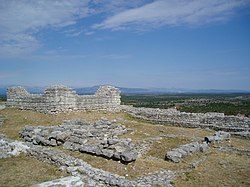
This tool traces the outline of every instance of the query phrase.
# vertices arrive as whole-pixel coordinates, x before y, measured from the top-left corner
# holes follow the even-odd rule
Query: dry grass
[[[227,184],[230,186],[245,186],[249,185],[249,180],[246,175],[249,174],[250,162],[249,156],[232,153],[231,154],[212,150],[205,153],[201,153],[195,154],[186,158],[179,164],[175,164],[164,160],[165,152],[182,144],[190,143],[193,139],[202,138],[207,135],[211,135],[215,132],[210,130],[175,127],[163,125],[155,125],[131,118],[125,113],[86,112],[81,112],[61,114],[55,116],[51,115],[47,115],[30,111],[23,111],[15,109],[4,109],[0,111],[0,115],[8,118],[0,128],[0,133],[5,133],[8,137],[17,139],[20,129],[27,125],[54,125],[59,124],[66,119],[84,119],[88,121],[94,121],[104,117],[111,120],[121,118],[125,120],[117,121],[134,130],[120,137],[130,138],[135,142],[142,140],[146,140],[152,143],[151,149],[144,155],[132,163],[125,165],[119,162],[78,152],[72,152],[68,150],[63,150],[68,154],[84,160],[94,167],[115,173],[120,175],[125,176],[129,179],[133,179],[140,176],[156,172],[162,169],[171,170],[179,172],[180,170],[185,171],[189,170],[190,164],[199,159],[205,160],[195,169],[187,173],[184,173],[174,181],[175,186],[223,186]],[[250,141],[236,138],[232,138],[231,142],[226,142],[220,145],[250,150]],[[1,184],[3,180],[13,180],[15,174],[14,170],[8,169],[6,173],[5,179],[0,178]],[[151,140],[158,137],[163,134],[175,134],[174,138],[163,138],[156,140]],[[29,172],[29,169],[24,168],[25,171],[21,180],[25,180],[26,172]],[[44,173],[40,169],[36,172]],[[5,168],[0,169],[5,170]]]
[[[130,163],[126,165],[114,160],[90,155],[88,154],[64,150],[64,152],[70,155],[83,160],[90,164],[91,166],[123,176],[124,176],[129,179],[134,179],[140,176],[147,175],[158,171],[162,169],[167,169],[165,170],[171,169],[175,170],[180,169],[184,169],[188,167],[188,163],[184,162],[180,163],[182,164],[177,165],[171,162],[164,161],[163,159],[155,160],[150,160],[145,157],[138,158],[135,162]]]
[[[0,129],[0,133],[6,134],[9,138],[16,139],[20,138],[19,137],[19,131],[26,125],[33,125],[31,126],[39,125],[46,126],[53,125],[57,125],[63,122],[63,120],[72,119],[84,119],[88,121],[94,121],[99,119],[102,117],[112,120],[116,118],[126,118],[127,114],[123,113],[117,113],[95,112],[77,112],[65,113],[57,115],[51,115],[39,113],[38,112],[21,110],[16,109],[6,108],[7,109],[0,110],[0,115],[5,116],[6,120]]]
[[[55,167],[37,160],[27,157],[23,156],[14,157],[12,158],[0,159],[0,169],[1,173],[0,178],[0,186],[5,187],[19,187],[23,186],[24,187],[43,182],[56,179],[65,176],[67,176],[67,174],[60,171]]]
[[[250,180],[249,176],[250,172],[250,161],[249,156],[245,155],[235,154],[226,153],[213,150],[207,157],[207,159],[191,172],[184,173],[183,175],[177,178],[174,182],[175,186],[187,187],[192,186],[192,187],[209,186],[213,187],[216,186],[245,187],[250,186]]]

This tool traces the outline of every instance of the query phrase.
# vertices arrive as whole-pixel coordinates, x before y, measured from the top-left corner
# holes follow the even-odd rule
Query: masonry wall
[[[248,134],[238,134],[241,136],[249,136],[250,140],[250,118],[246,117],[232,116],[227,116],[222,113],[208,112],[210,113],[191,113],[181,112],[177,110],[172,108],[168,109],[146,108],[142,107],[138,108],[130,106],[126,106],[122,105],[122,109],[130,114],[134,117],[140,119],[152,122],[157,123],[171,124],[177,126],[195,128],[208,128],[216,130],[221,130],[231,132],[245,132]]]
[[[65,86],[53,86],[46,89],[44,94],[31,94],[26,91],[23,87],[12,87],[8,89],[7,94],[7,107],[38,111],[40,112],[53,114],[56,113],[73,111],[84,110],[97,110],[120,111],[120,92],[117,88],[110,86],[101,86],[98,90],[94,95],[79,95],[72,89]]]

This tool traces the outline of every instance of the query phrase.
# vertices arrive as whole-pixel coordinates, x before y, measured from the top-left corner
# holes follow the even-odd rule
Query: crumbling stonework
[[[124,125],[113,123],[105,119],[103,119],[91,124],[87,122],[76,120],[69,120],[58,126],[42,127],[44,126],[28,126],[23,129],[20,133],[21,137],[26,141],[31,142],[36,145],[55,146],[63,145],[65,149],[73,150],[104,157],[122,161],[123,162],[129,162],[137,160],[138,153],[131,139],[121,139],[117,136],[128,132]]]
[[[0,159],[5,158],[13,157],[17,156],[22,153],[27,153],[27,150],[30,148],[23,142],[11,140],[5,137],[4,135],[0,134]]]
[[[80,159],[67,155],[63,151],[51,148],[18,141],[11,140],[7,138],[0,134],[0,159],[15,156],[17,156],[21,153],[31,156],[36,159],[59,167],[60,170],[68,172],[71,176],[35,185],[32,187],[48,186],[46,187],[65,186],[63,187],[72,186],[102,187],[110,187],[114,186],[119,187],[142,187],[161,186],[172,187],[170,182],[175,176],[175,172],[168,170],[164,170],[148,175],[140,177],[134,180],[127,180],[124,176],[120,176],[116,174],[93,167],[84,161]]]
[[[250,139],[250,118],[246,117],[232,116],[227,116],[222,113],[216,113],[212,112],[206,113],[193,113],[181,112],[173,108],[168,109],[146,108],[142,108],[144,107],[139,108],[128,106],[121,106],[123,110],[127,112],[136,118],[152,122],[159,123],[168,123],[177,126],[193,128],[209,128],[218,131],[226,131],[231,133],[231,134],[240,136],[245,138]]]
[[[45,90],[45,94],[31,94],[22,87],[14,87],[8,88],[7,95],[7,107],[23,109],[28,110],[33,110],[44,113],[57,114],[55,113],[83,110],[100,110],[115,111],[119,111],[120,107],[120,90],[114,87],[110,86],[101,86],[94,95],[79,95],[72,89],[65,86],[51,86]]]
[[[193,142],[191,143],[179,146],[178,148],[175,148],[170,151],[167,152],[165,156],[165,159],[173,162],[178,163],[184,158],[187,156],[192,154],[196,152],[204,152],[208,150],[209,149],[208,144],[204,142],[204,143]]]
[[[226,140],[230,140],[231,136],[230,133],[225,132],[221,131],[216,132],[213,136],[208,136],[203,139],[208,143],[210,143],[221,142]]]

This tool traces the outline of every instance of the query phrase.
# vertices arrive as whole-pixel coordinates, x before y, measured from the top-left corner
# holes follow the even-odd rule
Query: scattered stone
[[[246,139],[250,139],[250,131],[242,131],[238,132],[231,132],[229,133],[235,136],[241,137]]]
[[[1,110],[7,107],[3,104],[0,104],[0,110]]]
[[[80,177],[84,184],[83,186],[109,186],[132,187],[138,187],[136,186],[145,187],[143,186],[150,187],[156,185],[168,186],[171,187],[170,182],[175,176],[175,173],[169,170],[167,171],[164,170],[153,174],[137,178],[136,180],[132,181],[125,179],[125,177],[98,169],[94,168],[82,160],[75,158],[71,156],[67,155],[60,150],[52,149],[48,147],[37,146],[31,145],[30,149],[28,150],[28,154],[34,157],[39,160],[55,165],[59,167],[63,170],[68,172],[74,176]],[[78,181],[78,178],[75,180]]]
[[[0,139],[0,159],[3,158],[5,158],[17,156],[21,154],[22,153],[27,153],[27,151],[29,148],[25,143],[17,141],[15,141],[8,139],[3,136],[1,136]]]
[[[191,163],[190,166],[191,169],[196,168],[199,164],[205,160],[206,159],[200,159],[198,160],[197,160]]]
[[[213,136],[208,136],[203,139],[208,143],[210,143],[221,142],[226,140],[230,140],[231,136],[230,133],[221,131],[216,132]]]
[[[250,156],[250,150],[245,149],[241,149],[230,147],[225,147],[217,146],[213,146],[213,148],[221,151],[226,152],[236,153],[245,154],[249,156]]]
[[[124,125],[119,124],[110,122],[106,119],[102,119],[92,124],[84,121],[76,120],[70,120],[66,121],[62,124],[57,126],[44,127],[40,126],[28,126],[23,129],[20,133],[21,137],[26,141],[31,142],[36,145],[53,146],[58,146],[63,144],[63,148],[73,150],[113,159],[118,160],[125,162],[131,162],[136,160],[138,156],[138,152],[135,147],[131,139],[121,139],[117,136],[128,132]]]
[[[173,108],[166,109],[150,108],[137,107],[127,106],[121,105],[122,110],[126,111],[133,117],[147,121],[159,124],[159,123],[170,124],[182,127],[195,128],[212,129],[218,131],[224,131],[229,132],[234,135],[239,136],[250,139],[250,118],[246,117],[238,116],[225,116],[224,113],[216,113],[212,112],[206,113],[193,113],[181,112]]]
[[[165,156],[165,160],[169,160],[173,162],[178,163],[185,157],[192,154],[192,153],[199,152],[204,152],[208,150],[209,148],[208,144],[204,143],[192,142],[192,143],[179,146],[178,148],[172,149],[172,150],[167,152]]]
[[[177,136],[178,135],[170,134],[160,134],[160,137],[171,138],[176,138]]]

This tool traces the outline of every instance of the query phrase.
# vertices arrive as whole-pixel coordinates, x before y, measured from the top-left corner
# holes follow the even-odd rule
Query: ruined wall
[[[127,112],[134,117],[140,119],[156,123],[166,123],[171,124],[177,126],[195,128],[208,128],[213,129],[217,131],[221,130],[233,133],[232,134],[248,138],[250,138],[250,118],[246,117],[232,116],[227,116],[222,113],[208,112],[210,113],[193,113],[181,112],[177,110],[172,108],[168,109],[146,108],[142,107],[138,108],[130,106],[126,106],[122,105],[122,109]]]
[[[120,90],[114,87],[110,86],[101,86],[94,95],[79,95],[76,97],[77,101],[76,100],[77,107],[78,109],[83,110],[97,110],[101,108],[101,109],[110,111],[117,110],[117,109],[120,105],[121,102],[120,97]]]
[[[101,86],[94,95],[79,95],[72,89],[65,86],[53,86],[46,89],[44,94],[31,94],[26,91],[23,87],[12,87],[8,89],[7,94],[7,107],[23,109],[29,110],[33,110],[45,113],[49,113],[53,114],[56,113],[73,111],[84,110],[98,110],[119,111],[120,107],[120,92],[117,88],[110,86]]]

